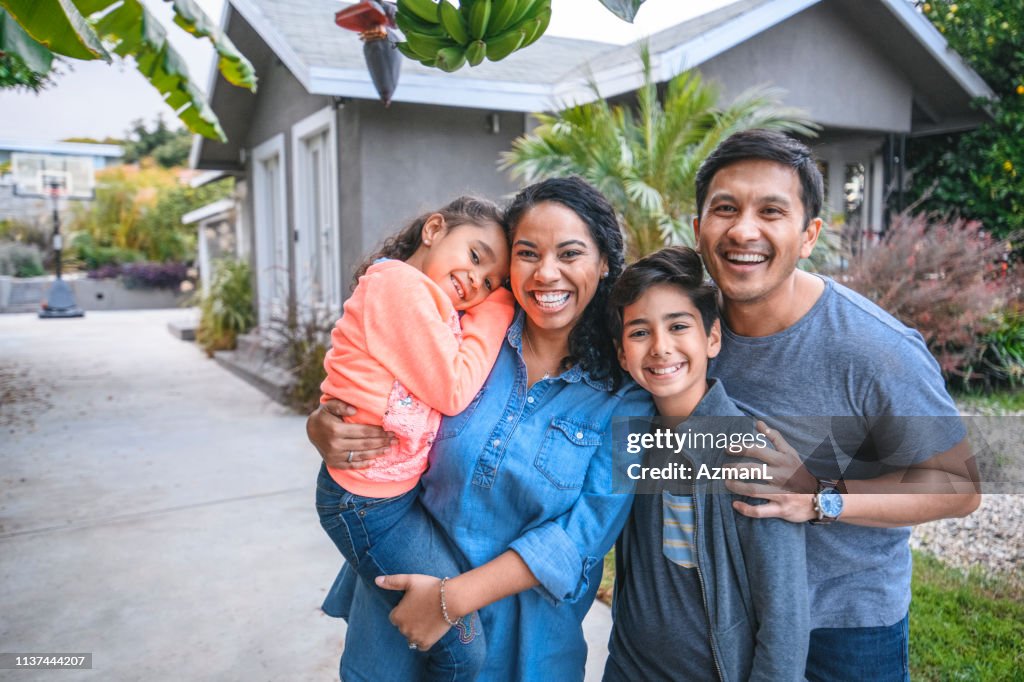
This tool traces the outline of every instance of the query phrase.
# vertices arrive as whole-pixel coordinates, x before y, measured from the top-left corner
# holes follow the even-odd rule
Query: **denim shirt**
[[[630,381],[614,393],[609,382],[595,380],[577,366],[529,387],[521,346],[524,314],[520,309],[508,332],[506,342],[484,387],[463,413],[444,419],[429,458],[430,465],[422,480],[422,503],[473,566],[484,564],[511,548],[519,554],[541,585],[487,607],[480,612],[488,643],[488,659],[480,680],[583,680],[586,648],[580,623],[593,602],[600,581],[603,559],[624,524],[632,499],[630,494],[612,494],[612,416],[652,416],[654,407],[648,394]]]

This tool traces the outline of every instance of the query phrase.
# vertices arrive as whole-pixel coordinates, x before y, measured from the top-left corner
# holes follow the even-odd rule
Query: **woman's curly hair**
[[[470,196],[461,196],[440,209],[420,215],[401,231],[384,241],[375,253],[362,262],[353,277],[351,288],[355,290],[359,279],[376,260],[385,258],[405,261],[413,255],[422,243],[422,228],[432,214],[440,214],[444,219],[446,228],[450,230],[460,225],[469,224],[480,226],[494,224],[499,225],[508,239],[509,230],[501,209],[494,203],[486,199]]]
[[[609,297],[612,286],[624,269],[624,246],[622,232],[614,208],[597,189],[578,176],[546,180],[530,185],[517,194],[505,211],[505,220],[514,235],[516,227],[524,215],[533,207],[544,202],[555,202],[573,211],[587,226],[592,238],[607,261],[608,276],[600,279],[595,294],[569,335],[569,355],[562,359],[561,370],[577,364],[595,380],[610,378],[616,388],[621,384],[622,376],[615,349],[607,327],[607,314]]]

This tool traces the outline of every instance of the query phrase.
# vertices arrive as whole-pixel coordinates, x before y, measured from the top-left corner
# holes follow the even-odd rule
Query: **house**
[[[0,221],[10,221],[30,225],[48,232],[52,227],[52,201],[48,196],[50,182],[58,182],[64,189],[63,197],[80,201],[91,201],[93,197],[95,171],[119,162],[124,153],[119,145],[61,142],[48,142],[8,139],[0,139]],[[62,220],[68,208],[68,201],[60,201],[58,205]]]
[[[350,275],[373,246],[412,217],[466,191],[501,199],[517,188],[496,166],[497,156],[531,126],[531,113],[594,98],[586,80],[592,76],[604,96],[628,96],[642,80],[636,47],[548,37],[502,61],[446,74],[407,60],[390,109],[379,103],[364,64],[360,40],[332,23],[338,4],[332,0],[227,0],[220,26],[255,65],[261,81],[257,94],[229,86],[213,71],[209,99],[229,137],[227,144],[198,138],[191,153],[194,167],[236,173],[243,194],[238,211],[243,233],[251,234],[261,324],[289,303],[337,312],[348,290]],[[784,103],[805,109],[823,130],[813,142],[827,177],[828,210],[863,231],[881,230],[887,198],[901,192],[906,137],[971,128],[985,117],[971,102],[992,92],[908,0],[739,0],[732,4],[651,36],[652,69],[660,82],[694,66],[721,86],[725,98],[760,84],[785,89]]]

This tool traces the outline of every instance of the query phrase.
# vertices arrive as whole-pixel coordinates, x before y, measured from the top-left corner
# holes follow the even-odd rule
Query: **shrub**
[[[227,180],[195,188],[182,184],[174,172],[148,165],[142,167],[120,166],[102,170],[97,175],[96,200],[89,205],[77,207],[69,226],[77,233],[74,242],[78,254],[87,268],[96,268],[109,262],[130,262],[134,260],[146,260],[160,262],[179,262],[189,260],[195,251],[195,227],[182,225],[181,218],[185,213],[230,195],[232,191],[231,181]]]
[[[43,267],[42,254],[36,245],[13,242],[2,242],[0,246],[0,275],[19,277],[31,277],[44,275],[45,271]]]
[[[49,230],[40,228],[30,222],[13,219],[2,219],[0,223],[0,242],[15,242],[37,246],[44,255],[51,247],[51,234]]]
[[[890,229],[879,243],[850,256],[848,269],[836,274],[836,278],[874,302],[904,323],[920,332],[947,378],[958,377],[969,379],[973,368],[985,350],[984,336],[993,330],[997,312],[1004,307],[1010,294],[1011,278],[996,277],[996,263],[1003,254],[1004,245],[985,234],[978,223],[960,219],[930,223],[923,214],[912,216],[902,215],[894,217]]]
[[[178,289],[183,281],[187,280],[189,267],[186,263],[163,263],[144,262],[140,263],[130,263],[120,267],[120,274],[125,287],[129,289]]]
[[[1002,312],[998,325],[982,337],[985,347],[980,370],[985,376],[988,383],[1007,384],[1013,387],[1024,385],[1024,308],[1010,309]]]
[[[190,270],[187,263],[166,263],[140,262],[123,264],[107,263],[87,272],[87,276],[91,279],[111,279],[120,278],[125,287],[129,289],[178,289],[184,281],[189,279]]]
[[[286,404],[301,413],[307,414],[317,407],[321,395],[320,386],[325,377],[324,358],[330,346],[330,333],[335,321],[333,317],[319,312],[311,312],[299,318],[272,318],[265,334],[271,342],[271,354],[276,363],[286,369],[291,375],[291,382],[284,395]]]
[[[79,261],[80,266],[90,271],[89,276],[94,277],[91,271],[116,272],[97,278],[112,277],[120,275],[120,266],[127,263],[142,261],[145,257],[141,251],[113,246],[99,246],[92,235],[79,233],[71,241],[71,255]]]
[[[200,298],[200,321],[196,333],[196,340],[211,358],[215,351],[235,348],[237,335],[248,331],[255,325],[256,317],[253,305],[249,266],[246,262],[224,259],[216,262],[208,293]]]

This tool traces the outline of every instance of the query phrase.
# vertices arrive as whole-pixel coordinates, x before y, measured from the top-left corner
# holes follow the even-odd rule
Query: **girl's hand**
[[[340,469],[361,469],[369,467],[374,458],[389,451],[393,434],[386,433],[381,427],[346,423],[341,417],[355,415],[355,409],[349,405],[338,400],[331,400],[322,405],[308,417],[306,427],[308,437],[328,466]]]
[[[425,651],[434,645],[450,628],[443,618],[440,603],[440,579],[432,576],[416,574],[399,574],[379,577],[375,580],[378,586],[385,589],[405,591],[405,595],[397,607],[391,611],[389,618],[411,645],[415,644],[418,650]]]

